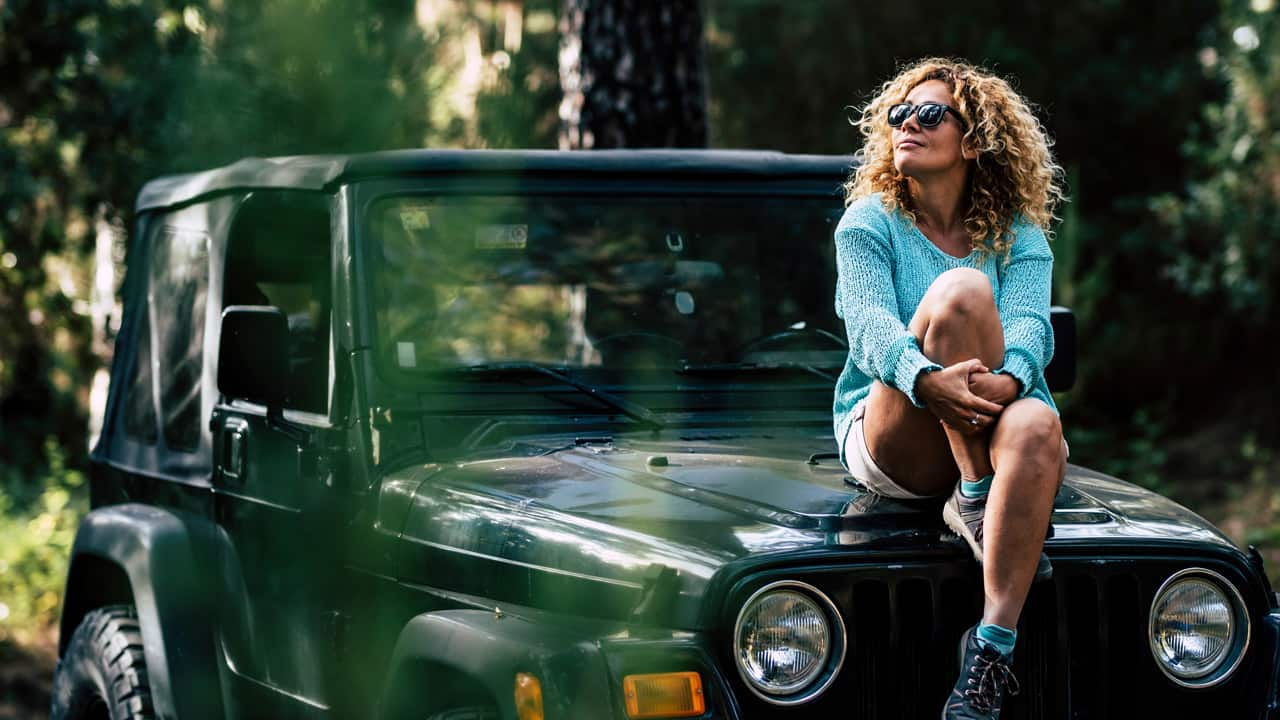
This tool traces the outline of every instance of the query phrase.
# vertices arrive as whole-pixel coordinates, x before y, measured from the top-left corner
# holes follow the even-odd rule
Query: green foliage
[[[118,222],[146,172],[147,153],[139,139],[153,137],[163,124],[164,101],[176,79],[163,72],[171,60],[193,52],[190,34],[175,33],[162,37],[152,29],[170,6],[166,2],[116,3],[75,0],[14,0],[0,4],[0,429],[0,457],[5,457],[7,476],[40,477],[44,466],[42,439],[51,432],[65,447],[73,464],[84,462],[84,393],[98,364],[91,347],[90,292],[94,238],[101,226]]]
[[[57,621],[70,551],[78,523],[87,506],[86,489],[83,474],[67,466],[65,458],[56,441],[50,439],[43,445],[48,471],[39,480],[40,491],[32,498],[17,498],[0,486],[0,641],[11,639],[30,641],[34,633],[51,626]]]
[[[272,0],[268,2],[233,1],[183,10],[185,26],[198,36],[201,52],[180,67],[182,80],[171,97],[166,128],[170,147],[165,170],[197,170],[232,162],[246,156],[341,153],[419,146],[428,132],[427,86],[423,79],[430,55],[424,34],[414,21],[411,2]]]
[[[557,108],[561,95],[556,61],[559,37],[554,30],[554,13],[560,4],[557,0],[529,0],[525,5],[525,13],[535,21],[526,23],[527,31],[520,51],[506,55],[506,68],[477,97],[475,120],[481,145],[492,148],[556,148],[559,123]]]
[[[1115,428],[1084,424],[1067,429],[1071,450],[1071,460],[1161,493],[1168,493],[1173,489],[1168,479],[1169,455],[1166,447],[1168,435],[1167,425],[1160,421],[1161,414],[1152,408],[1142,407],[1135,411],[1128,426]]]
[[[1230,0],[1224,4],[1219,41],[1201,53],[1207,72],[1230,88],[1225,98],[1204,108],[1202,128],[1186,145],[1186,154],[1194,164],[1197,178],[1178,193],[1164,194],[1150,204],[1174,238],[1176,250],[1168,262],[1168,271],[1180,289],[1216,308],[1245,335],[1273,329],[1280,292],[1280,251],[1274,242],[1280,217],[1280,63],[1280,14],[1271,0]]]

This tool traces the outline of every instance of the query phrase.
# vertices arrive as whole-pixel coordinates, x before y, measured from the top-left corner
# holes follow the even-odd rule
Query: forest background
[[[1280,429],[1272,337],[1280,298],[1280,15],[1275,0],[1186,0],[1153,13],[1146,3],[1106,0],[961,5],[920,0],[860,4],[841,0],[323,0],[0,0],[0,717],[41,704],[69,547],[87,503],[86,464],[119,317],[118,294],[134,195],[149,177],[225,164],[243,157],[424,147],[502,148],[559,146],[573,103],[564,103],[561,66],[570,34],[588,31],[572,20],[585,5],[613,9],[603,15],[626,43],[627,17],[671,8],[694,33],[686,68],[701,78],[678,91],[701,93],[703,135],[683,143],[808,153],[853,153],[858,145],[848,118],[902,62],[931,54],[964,57],[1015,80],[1054,137],[1072,197],[1057,228],[1054,302],[1073,307],[1079,322],[1079,380],[1060,400],[1074,460],[1167,494],[1217,522],[1238,543],[1259,545],[1275,578],[1280,570]],[[640,52],[641,69],[672,58]]]

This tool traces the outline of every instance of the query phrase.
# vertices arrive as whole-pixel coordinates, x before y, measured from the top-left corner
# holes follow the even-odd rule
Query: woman
[[[1063,194],[1049,139],[1025,102],[1005,81],[969,64],[929,58],[901,71],[863,111],[857,125],[864,138],[861,163],[846,188],[848,206],[835,232],[838,268],[836,307],[846,326],[851,351],[834,393],[835,432],[846,468],[876,494],[905,499],[949,496],[942,513],[949,527],[968,542],[982,568],[985,597],[983,617],[962,639],[961,675],[943,711],[943,718],[998,718],[1005,692],[1018,692],[1010,667],[1018,618],[1034,577],[1047,577],[1053,570],[1041,552],[1055,495],[1065,471],[1066,449],[1058,414],[1042,373],[1052,354],[1049,302],[1052,261],[1046,234]]]

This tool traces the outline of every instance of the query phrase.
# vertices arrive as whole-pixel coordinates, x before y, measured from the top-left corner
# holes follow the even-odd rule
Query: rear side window
[[[151,274],[148,292],[159,384],[162,429],[165,445],[171,449],[193,452],[198,449],[201,435],[201,387],[208,273],[208,235],[203,232],[164,226],[152,247]]]
[[[152,356],[150,349],[150,328],[148,307],[145,303],[139,313],[139,330],[136,334],[134,361],[127,384],[126,405],[123,420],[124,432],[132,439],[147,445],[153,445],[157,443],[158,436],[153,387]]]

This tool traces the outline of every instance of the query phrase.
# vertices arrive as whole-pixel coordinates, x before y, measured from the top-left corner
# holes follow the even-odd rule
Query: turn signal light
[[[637,720],[648,718],[674,718],[699,716],[705,712],[705,701],[700,675],[696,672],[629,675],[624,677],[623,686],[628,717]]]
[[[533,675],[526,673],[516,673],[514,695],[518,720],[544,720],[542,691],[539,680]]]

